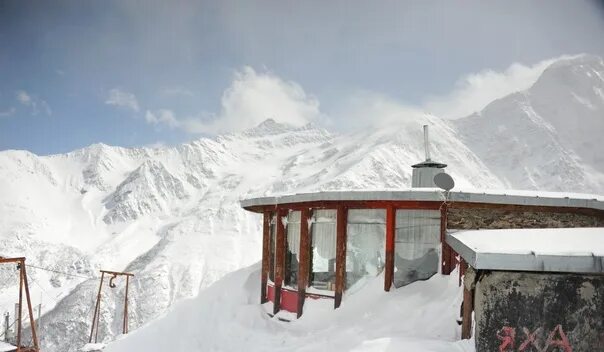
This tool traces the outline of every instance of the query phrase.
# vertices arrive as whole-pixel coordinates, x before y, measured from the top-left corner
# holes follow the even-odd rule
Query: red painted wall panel
[[[273,286],[269,284],[268,286],[267,284],[267,292],[268,300],[274,303],[275,291],[275,290]]]
[[[296,291],[292,291],[284,289],[282,289],[281,302],[281,309],[283,309],[289,312],[296,313],[297,313],[298,296],[298,292]]]

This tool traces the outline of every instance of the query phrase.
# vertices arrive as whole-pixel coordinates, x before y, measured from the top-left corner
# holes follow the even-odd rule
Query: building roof
[[[412,164],[412,168],[446,168],[447,166],[447,164],[427,160],[413,165]]]
[[[482,203],[514,205],[539,206],[566,207],[586,208],[600,210],[604,210],[604,197],[595,195],[549,192],[501,190],[482,191],[476,190],[469,191],[453,190],[447,195],[447,202]],[[346,191],[330,191],[277,196],[246,199],[240,202],[241,206],[246,209],[254,207],[296,203],[327,201],[439,201],[445,201],[445,195],[443,190],[436,188],[411,188],[400,190]]]
[[[575,228],[525,229],[475,230],[454,232],[448,235],[446,241],[468,264],[476,269],[485,270],[552,272],[604,273],[604,228]]]

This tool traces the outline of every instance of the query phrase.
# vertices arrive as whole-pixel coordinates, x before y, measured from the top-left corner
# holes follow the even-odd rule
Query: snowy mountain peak
[[[178,178],[171,174],[161,162],[153,160],[146,160],[123,181],[112,194],[107,197],[104,202],[108,211],[103,219],[107,224],[136,219],[142,215],[151,214],[155,214],[161,212],[165,215],[171,212],[170,202],[174,200],[183,200],[188,196],[186,192],[182,181]]]

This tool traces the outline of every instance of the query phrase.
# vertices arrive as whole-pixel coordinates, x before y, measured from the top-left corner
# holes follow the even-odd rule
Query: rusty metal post
[[[22,317],[23,285],[23,264],[22,266],[20,261],[19,264],[19,275],[20,279],[19,288],[19,303],[18,301],[19,307],[18,314],[17,337],[17,348],[16,352],[21,352],[21,346],[22,324]]]
[[[98,326],[97,315],[101,313],[99,311],[100,309],[101,291],[103,283],[104,275],[103,271],[101,274],[101,278],[98,292],[97,297],[95,308],[93,316],[92,325],[89,339],[89,343],[93,342],[92,341],[92,337],[94,332],[95,326],[96,324],[97,332],[98,334]],[[95,341],[96,343],[96,339],[95,337]]]
[[[32,338],[34,346],[33,346],[35,351],[39,351],[39,347],[34,316],[31,301],[28,283],[25,264],[25,258],[20,263],[24,286],[25,290],[29,316],[30,324],[32,332]]]
[[[123,334],[127,334],[128,332],[128,298],[129,280],[129,276],[126,276],[126,281],[125,298],[124,309],[123,328]]]

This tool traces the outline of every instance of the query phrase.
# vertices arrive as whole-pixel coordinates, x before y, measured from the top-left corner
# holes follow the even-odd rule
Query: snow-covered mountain
[[[0,151],[0,256],[26,256],[29,264],[75,275],[70,276],[34,268],[28,269],[35,304],[42,300],[44,313],[41,324],[42,343],[45,351],[75,351],[87,341],[98,279],[98,269],[131,271],[136,275],[130,287],[130,330],[159,316],[178,300],[194,296],[227,273],[259,261],[261,248],[261,219],[240,209],[238,201],[248,197],[320,190],[387,188],[405,188],[410,186],[411,165],[423,159],[421,124],[431,125],[432,158],[449,164],[448,170],[461,188],[507,188],[604,193],[604,161],[597,143],[604,130],[604,62],[598,57],[582,56],[553,63],[530,88],[495,101],[479,113],[456,121],[446,121],[429,115],[420,121],[403,121],[396,125],[344,135],[337,135],[312,125],[296,128],[269,120],[245,132],[198,140],[175,147],[129,149],[98,144],[63,155],[39,156],[23,151]],[[118,288],[104,290],[99,338],[109,340],[121,331],[123,283],[117,280]],[[0,303],[5,310],[12,310],[16,282],[0,286]]]
[[[482,111],[454,122],[466,145],[509,187],[527,189],[574,190],[586,192],[601,192],[604,188],[604,158],[601,140],[604,133],[604,61],[598,57],[585,55],[569,59],[561,59],[549,66],[529,89],[509,95],[490,104]]]

